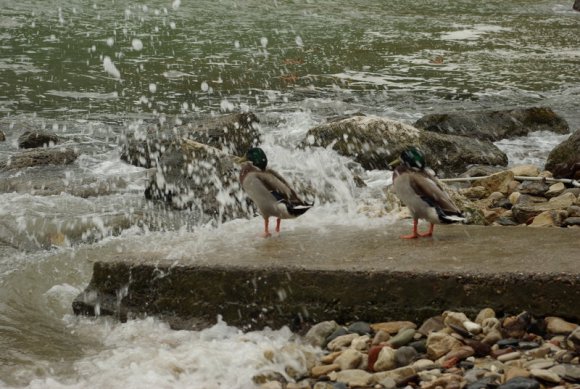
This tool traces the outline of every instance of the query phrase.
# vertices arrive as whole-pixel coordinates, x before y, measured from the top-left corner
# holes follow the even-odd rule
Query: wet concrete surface
[[[130,252],[102,257],[94,263],[94,274],[91,283],[73,304],[75,312],[86,314],[112,314],[123,320],[132,316],[155,315],[166,318],[175,328],[189,328],[192,323],[213,323],[219,313],[228,323],[247,328],[277,327],[287,324],[297,329],[309,323],[332,319],[345,322],[357,320],[378,321],[401,319],[420,320],[448,309],[462,310],[469,314],[488,306],[505,313],[518,313],[525,309],[537,315],[557,315],[576,319],[580,318],[580,229],[513,227],[437,226],[433,238],[402,240],[399,235],[408,232],[409,224],[401,222],[391,226],[364,229],[342,226],[327,227],[320,230],[299,227],[267,240],[251,236],[244,240],[216,237],[205,242],[203,249],[176,257],[165,252]]]

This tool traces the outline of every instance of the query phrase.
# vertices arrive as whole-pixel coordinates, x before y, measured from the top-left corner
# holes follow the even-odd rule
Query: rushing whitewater
[[[389,171],[367,171],[329,148],[297,149],[309,129],[332,117],[358,113],[385,116],[411,124],[426,113],[473,109],[497,109],[537,105],[550,106],[567,120],[572,131],[579,129],[580,76],[577,72],[579,37],[571,33],[580,24],[580,15],[563,2],[446,1],[416,4],[401,0],[357,2],[343,0],[283,2],[250,0],[243,2],[232,0],[97,2],[42,0],[19,2],[0,0],[0,32],[3,54],[0,60],[0,129],[8,139],[0,144],[0,158],[17,154],[16,137],[29,128],[45,128],[60,135],[62,147],[71,147],[81,155],[72,165],[1,172],[0,187],[0,387],[63,388],[252,388],[254,375],[271,370],[286,376],[286,369],[303,370],[306,358],[321,351],[303,345],[285,328],[244,333],[217,318],[217,325],[201,331],[174,331],[155,317],[121,323],[109,318],[85,318],[72,315],[71,302],[91,279],[91,260],[134,250],[165,251],[174,262],[189,260],[194,253],[210,249],[225,239],[239,245],[258,237],[262,224],[261,217],[201,225],[194,212],[173,210],[160,203],[145,200],[143,191],[152,171],[121,162],[118,142],[124,135],[172,121],[183,122],[230,112],[252,111],[260,118],[263,146],[272,167],[286,177],[306,178],[326,197],[299,219],[286,222],[279,240],[302,225],[318,230],[323,238],[338,224],[360,229],[391,225],[397,215],[386,208],[385,187],[391,183]],[[566,137],[537,132],[527,137],[500,141],[496,145],[508,154],[510,164],[531,163],[542,167],[548,151]],[[357,185],[352,174],[361,178],[367,186]]]

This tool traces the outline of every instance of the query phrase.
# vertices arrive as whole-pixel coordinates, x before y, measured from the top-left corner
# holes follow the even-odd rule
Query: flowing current
[[[286,176],[307,177],[333,200],[317,206],[295,222],[284,223],[285,232],[290,233],[296,224],[311,226],[328,235],[338,223],[357,227],[388,225],[395,219],[385,211],[382,190],[390,179],[388,172],[358,170],[368,187],[361,189],[347,178],[353,163],[328,149],[302,150],[295,148],[309,129],[330,117],[361,112],[411,123],[427,113],[474,109],[501,109],[507,107],[549,106],[566,119],[573,131],[580,127],[580,72],[580,13],[572,11],[572,1],[498,1],[451,0],[412,2],[401,0],[368,1],[196,0],[106,1],[0,0],[0,128],[8,139],[0,144],[2,158],[17,153],[16,139],[26,128],[44,128],[55,132],[81,155],[71,166],[14,171],[0,176],[0,387],[65,388],[253,388],[252,377],[265,369],[284,373],[288,365],[299,371],[307,347],[294,344],[289,329],[242,332],[222,321],[203,331],[174,331],[154,317],[121,323],[106,317],[85,318],[72,315],[71,302],[91,279],[91,260],[136,249],[167,252],[179,259],[226,238],[233,245],[256,239],[262,223],[259,218],[230,221],[219,225],[201,225],[190,211],[175,211],[143,199],[147,170],[126,164],[119,159],[118,138],[151,123],[185,120],[240,111],[253,111],[261,121],[265,149],[273,167]],[[566,137],[537,132],[527,137],[501,141],[496,144],[509,155],[510,164],[530,163],[542,166],[549,150]]]

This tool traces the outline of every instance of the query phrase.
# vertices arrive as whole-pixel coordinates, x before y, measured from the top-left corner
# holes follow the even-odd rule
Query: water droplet
[[[137,38],[134,38],[132,41],[132,46],[134,50],[139,51],[143,49],[143,44],[141,40]]]
[[[205,81],[201,83],[201,90],[205,92],[207,92],[209,89],[209,85]]]
[[[302,47],[303,45],[303,41],[301,37],[300,36],[296,36],[296,37],[295,41],[298,46]]]
[[[149,90],[151,93],[155,93],[157,91],[157,87],[155,83],[150,83],[149,86]]]
[[[114,38],[110,37],[108,38],[107,38],[106,42],[109,47],[113,46],[114,44]]]
[[[172,4],[172,8],[175,10],[179,8],[181,4],[181,1],[179,0],[173,0]]]
[[[265,48],[266,47],[268,43],[268,39],[266,37],[262,37],[260,40],[261,45]]]

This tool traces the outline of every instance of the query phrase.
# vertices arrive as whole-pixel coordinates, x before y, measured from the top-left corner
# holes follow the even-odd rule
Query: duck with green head
[[[413,218],[413,229],[411,234],[400,236],[404,239],[411,239],[421,237],[429,237],[433,235],[434,224],[446,224],[460,222],[465,220],[461,212],[452,201],[449,196],[440,186],[434,178],[433,174],[427,171],[424,153],[415,147],[410,147],[402,152],[398,161],[394,161],[391,165],[397,165],[393,173],[393,189],[398,198],[409,208]],[[418,219],[423,219],[431,223],[427,233],[419,233],[417,229],[418,225]]]
[[[264,151],[260,148],[251,148],[245,155],[239,177],[242,187],[250,198],[256,205],[264,220],[264,237],[270,237],[269,226],[269,217],[277,217],[275,232],[279,233],[280,229],[281,219],[285,219],[296,218],[304,213],[313,206],[301,200],[285,179],[273,170],[267,168],[268,161]]]

